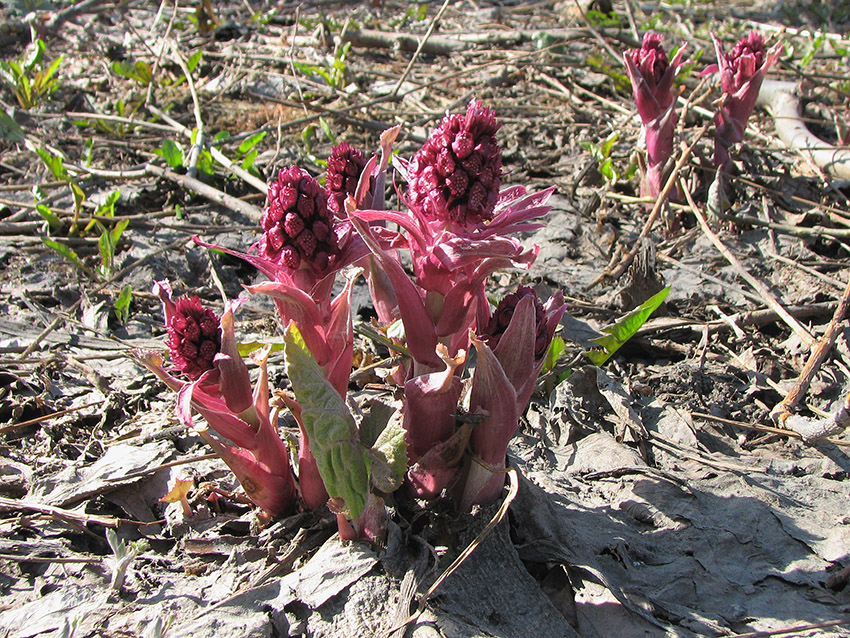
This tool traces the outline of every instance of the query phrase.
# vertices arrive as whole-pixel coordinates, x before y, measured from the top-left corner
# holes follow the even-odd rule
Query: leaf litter
[[[811,350],[741,274],[758,279],[815,338],[825,333],[847,280],[845,183],[758,110],[736,159],[735,216],[716,233],[736,261],[725,259],[686,209],[678,234],[657,227],[639,240],[647,214],[628,171],[639,128],[622,67],[599,42],[618,52],[635,47],[649,22],[672,43],[686,39],[712,59],[709,31],[743,33],[754,27],[787,45],[771,77],[807,79],[795,92],[821,141],[840,143],[832,128],[846,119],[847,92],[830,91],[829,80],[847,60],[847,15],[784,4],[646,7],[614,2],[614,19],[560,2],[451,3],[419,54],[414,54],[438,8],[397,3],[258,5],[203,3],[158,7],[133,3],[44,9],[45,68],[60,57],[57,83],[25,110],[5,88],[0,113],[0,260],[4,276],[0,288],[0,458],[0,625],[9,637],[74,635],[553,636],[717,636],[786,631],[796,635],[842,636],[848,612],[848,455],[843,435],[807,446],[769,417],[798,379]],[[257,188],[212,159],[186,167],[196,99],[206,134],[229,133],[221,152],[264,179],[282,165],[298,163],[317,175],[334,136],[371,149],[380,130],[401,122],[400,153],[416,148],[446,110],[457,110],[474,96],[498,111],[510,183],[559,187],[545,227],[524,237],[541,251],[530,271],[497,273],[490,279],[493,293],[518,283],[568,295],[562,363],[546,374],[509,452],[521,484],[507,515],[429,598],[415,624],[403,625],[430,585],[491,519],[496,505],[459,517],[442,501],[415,517],[401,507],[385,547],[375,549],[330,538],[331,517],[307,513],[259,525],[225,465],[173,418],[173,399],[124,355],[132,347],[163,349],[151,281],[165,277],[206,300],[219,298],[208,277],[212,261],[229,296],[235,297],[255,275],[236,260],[189,245],[192,233],[238,251],[255,240],[251,212],[263,206]],[[804,393],[804,415],[832,414],[843,404],[849,379],[846,323],[842,316],[829,351]],[[671,287],[664,304],[600,369],[577,357],[661,286]],[[279,341],[270,304],[252,296],[239,318],[248,341]],[[9,4],[0,36],[3,60],[18,59],[30,38],[22,3]],[[710,148],[698,146],[682,172],[698,200],[705,200]],[[115,220],[130,222],[109,240],[88,220],[116,188]],[[161,502],[172,479],[195,480],[187,504]],[[353,397],[360,405],[389,400],[385,390],[364,386]],[[695,107],[678,125],[688,136],[710,119]],[[635,262],[618,277],[598,279],[635,246]],[[285,387],[283,358],[272,354],[270,372],[277,387]],[[192,86],[181,78],[183,65],[198,51]],[[125,317],[115,305],[127,285],[133,294]],[[586,149],[604,147],[614,174]],[[367,314],[368,296],[358,284],[355,302]],[[170,173],[150,159],[168,150]],[[116,563],[121,565],[124,586],[111,589]],[[45,166],[33,149],[49,149],[53,169]],[[68,179],[89,195],[80,207]],[[66,248],[56,251],[35,238],[48,237]],[[339,35],[353,45],[342,59]],[[383,355],[364,339],[363,353]],[[787,83],[770,89],[789,98]]]

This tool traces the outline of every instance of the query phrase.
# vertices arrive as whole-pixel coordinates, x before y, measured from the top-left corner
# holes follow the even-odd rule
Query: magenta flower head
[[[304,267],[308,267],[319,273],[326,270],[331,260],[336,258],[341,251],[327,204],[327,194],[317,181],[300,168],[294,166],[280,170],[276,180],[269,186],[268,203],[261,220],[263,234],[256,245],[260,255],[294,270]]]
[[[293,511],[297,495],[295,480],[290,469],[289,452],[270,417],[268,376],[265,362],[271,349],[259,352],[254,358],[261,371],[253,391],[247,367],[239,354],[234,331],[233,311],[239,304],[226,301],[224,313],[220,318],[210,310],[204,308],[196,297],[173,300],[171,287],[167,281],[155,282],[154,291],[163,302],[173,368],[166,369],[164,360],[158,352],[139,349],[132,351],[131,355],[155,374],[170,388],[178,393],[176,415],[182,423],[198,432],[233,471],[251,501],[272,516],[286,515]],[[193,408],[205,418],[207,427],[194,427],[192,416]]]
[[[675,108],[676,97],[673,90],[673,85],[685,47],[681,47],[670,62],[661,43],[661,35],[651,32],[644,34],[642,47],[628,51],[624,55],[626,70],[632,85],[635,102],[645,131],[647,151],[647,170],[641,185],[641,193],[656,198],[662,189],[668,162],[673,152],[673,135],[677,119]]]
[[[491,219],[499,196],[502,166],[501,151],[495,136],[501,125],[493,111],[485,107],[476,99],[469,103],[466,114],[448,114],[431,135],[410,163],[409,170],[408,205],[418,210],[427,218],[454,222],[462,226],[469,221],[475,223]]]
[[[347,198],[355,195],[360,177],[366,167],[367,161],[362,151],[344,142],[334,147],[327,161],[326,180],[325,187],[327,195],[327,207],[335,216],[345,217],[345,208],[344,203]],[[368,203],[364,203],[365,208],[371,207]]]
[[[178,299],[172,308],[166,305],[168,344],[172,362],[180,372],[192,380],[196,380],[206,372],[214,369],[214,359],[221,349],[221,320],[212,310],[203,307],[197,296]],[[160,283],[159,290],[164,289]]]
[[[537,295],[531,288],[520,286],[516,292],[504,298],[495,311],[487,333],[478,338],[473,336],[472,342],[478,353],[478,362],[474,373],[470,401],[470,413],[484,415],[484,420],[473,428],[469,443],[471,455],[460,490],[459,507],[465,510],[475,503],[487,503],[497,498],[504,483],[503,474],[508,443],[518,427],[518,421],[528,405],[554,333],[566,309],[561,292],[556,293],[544,306],[539,301]]]
[[[738,41],[729,55],[725,53],[719,40],[712,34],[719,64],[708,67],[703,73],[720,72],[720,80],[723,100],[715,117],[715,150],[714,165],[726,169],[731,162],[728,150],[732,145],[743,140],[747,122],[754,109],[763,80],[767,72],[782,52],[782,44],[778,43],[766,51],[763,37],[757,31],[751,31],[748,36]]]

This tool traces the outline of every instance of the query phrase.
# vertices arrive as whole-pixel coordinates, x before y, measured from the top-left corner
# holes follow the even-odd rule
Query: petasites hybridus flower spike
[[[462,227],[468,222],[477,223],[491,219],[498,199],[502,168],[501,151],[495,137],[501,125],[492,110],[482,106],[480,101],[474,100],[469,103],[466,114],[449,114],[431,134],[409,165],[408,205],[418,210],[427,218],[454,222]]]
[[[261,370],[256,385],[252,391],[248,370],[238,351],[234,330],[233,312],[239,303],[226,301],[223,315],[219,318],[210,310],[204,308],[196,298],[173,300],[171,285],[166,281],[157,281],[153,289],[163,302],[173,367],[168,370],[160,353],[141,349],[131,351],[132,356],[155,374],[170,388],[178,393],[176,414],[182,423],[198,432],[233,471],[251,501],[272,516],[281,516],[293,512],[297,495],[296,486],[290,467],[288,450],[271,419],[269,407],[269,389],[266,360],[270,351],[267,347],[252,357]],[[193,409],[206,420],[207,427],[195,427],[192,418]],[[214,326],[219,335],[211,334]],[[208,354],[213,351],[211,365]]]
[[[731,163],[728,150],[732,145],[743,140],[747,122],[754,109],[763,80],[768,70],[781,54],[783,47],[779,42],[766,51],[763,37],[757,31],[751,31],[749,35],[737,41],[730,54],[726,54],[719,40],[712,34],[718,61],[718,65],[710,65],[703,73],[720,72],[720,81],[723,98],[715,117],[715,145],[714,162],[716,166],[726,171]]]
[[[470,452],[462,481],[457,490],[460,509],[467,510],[475,503],[488,503],[497,498],[504,483],[503,473],[508,443],[518,427],[519,419],[526,409],[555,331],[566,309],[562,295],[559,291],[542,306],[532,289],[520,286],[517,292],[506,297],[497,308],[490,326],[492,331],[479,338],[472,334],[472,342],[478,354],[470,398],[470,413],[484,415],[483,419],[472,431],[469,443]]]
[[[624,60],[628,76],[631,82],[635,101],[645,134],[647,153],[646,171],[641,182],[641,195],[657,198],[662,189],[669,170],[669,163],[673,152],[674,132],[677,119],[675,109],[676,95],[672,87],[680,67],[684,46],[680,47],[670,62],[662,45],[661,34],[646,32],[640,49],[633,49],[624,53]]]
[[[409,213],[377,210],[351,210],[349,215],[356,229],[372,251],[393,288],[408,339],[408,347],[415,363],[414,376],[441,370],[445,367],[436,351],[438,341],[448,346],[449,357],[468,347],[468,329],[490,318],[483,287],[486,278],[499,268],[528,267],[536,257],[538,248],[526,249],[508,234],[537,228],[541,225],[531,222],[551,210],[545,204],[554,187],[529,196],[521,185],[498,191],[501,168],[501,153],[495,135],[499,125],[492,111],[473,100],[465,115],[450,115],[434,130],[423,148],[410,163],[395,157],[393,163],[409,184],[407,199]],[[411,254],[414,280],[410,279],[397,257],[381,246],[374,229],[365,223],[383,220],[397,223],[405,233],[404,241]],[[459,171],[475,176],[464,192],[449,178]]]
[[[276,180],[269,185],[268,202],[261,220],[263,234],[257,244],[258,254],[294,270],[301,268],[302,264],[316,272],[326,271],[331,260],[339,256],[340,248],[327,203],[327,194],[318,182],[302,169],[295,166],[280,170]]]
[[[327,207],[335,216],[345,217],[345,200],[350,196],[355,195],[360,177],[368,163],[362,151],[344,142],[333,147],[327,163],[325,188],[327,195]],[[363,207],[371,209],[371,202],[363,202]]]

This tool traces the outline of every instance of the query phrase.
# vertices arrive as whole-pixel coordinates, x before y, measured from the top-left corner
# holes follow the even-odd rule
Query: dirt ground
[[[700,224],[712,176],[711,117],[720,88],[699,72],[716,59],[710,32],[728,47],[753,29],[786,48],[768,77],[795,84],[808,128],[828,146],[841,144],[849,118],[850,11],[841,3],[694,2],[587,4],[545,1],[365,2],[60,2],[13,0],[0,9],[0,60],[20,60],[32,38],[45,42],[44,58],[27,71],[34,85],[25,105],[7,83],[0,90],[0,636],[374,636],[459,637],[850,636],[850,439],[838,431],[817,440],[778,427],[771,414],[795,388],[802,391],[795,411],[807,421],[842,413],[850,381],[850,335],[845,318],[850,272],[850,162],[821,166],[779,137],[771,109],[757,108],[735,159],[729,190],[733,219]],[[224,463],[174,417],[175,396],[125,354],[133,347],[165,349],[160,302],[150,291],[155,278],[220,307],[211,268],[234,298],[259,276],[240,260],[199,248],[190,237],[242,251],[255,241],[265,182],[281,167],[297,163],[318,177],[335,139],[372,152],[383,129],[402,123],[397,154],[410,158],[446,112],[461,112],[472,97],[497,110],[506,186],[558,187],[545,227],[522,238],[541,252],[529,271],[498,272],[488,283],[495,298],[521,282],[546,295],[561,289],[568,300],[562,364],[543,379],[509,452],[520,486],[506,517],[426,600],[428,588],[496,513],[498,505],[455,516],[448,496],[425,508],[399,501],[385,547],[340,543],[330,514],[303,513],[261,526]],[[695,204],[673,205],[674,230],[647,224],[649,209],[639,196],[640,125],[621,57],[648,28],[662,33],[667,50],[686,42],[676,154],[691,149],[679,172]],[[665,303],[601,369],[579,356],[593,338],[665,285],[671,288]],[[280,328],[270,301],[249,295],[237,318],[240,342],[280,340]],[[193,479],[191,519],[160,500],[173,477]],[[352,384],[351,400],[363,408],[390,396],[392,387]],[[363,366],[388,354],[362,334],[357,344]],[[38,93],[35,75],[60,56],[56,84]],[[192,131],[200,127],[216,148],[192,160]],[[357,321],[371,316],[363,282],[356,286]],[[282,352],[270,361],[274,386],[286,387]],[[422,599],[419,617],[405,624]]]

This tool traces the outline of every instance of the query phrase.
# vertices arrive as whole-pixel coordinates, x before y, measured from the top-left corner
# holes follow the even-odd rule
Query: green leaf
[[[39,214],[48,224],[50,230],[54,232],[60,228],[61,224],[59,219],[48,206],[41,204],[37,204],[36,209]]]
[[[190,57],[187,61],[186,66],[190,73],[194,71],[197,67],[201,60],[203,56],[203,50],[199,50]]]
[[[98,206],[95,212],[95,216],[114,217],[115,205],[120,198],[120,189],[116,189],[107,196],[102,204]]]
[[[243,159],[241,163],[241,167],[243,170],[250,171],[253,169],[255,160],[259,153],[258,148],[249,152]]]
[[[111,273],[114,257],[114,245],[111,240],[111,236],[108,230],[104,229],[99,238],[98,242],[98,246],[101,259],[101,274],[102,274],[108,277]]]
[[[149,64],[141,60],[136,62],[135,67],[135,78],[144,85],[149,85],[153,77],[152,70]]]
[[[163,141],[160,149],[155,149],[153,152],[157,155],[164,158],[168,165],[172,168],[180,168],[183,164],[183,154],[179,146],[172,140],[167,138]]]
[[[64,258],[72,262],[77,267],[90,276],[92,275],[91,271],[84,265],[76,252],[69,247],[53,239],[45,237],[41,237],[41,241],[48,247]]]
[[[600,366],[608,360],[623,344],[627,342],[648,319],[651,315],[663,302],[670,291],[670,287],[668,286],[646,301],[639,307],[629,313],[614,324],[603,329],[602,332],[608,333],[592,341],[602,347],[582,353],[595,365]]]
[[[332,145],[337,146],[337,140],[330,126],[327,121],[323,118],[319,116],[319,123],[325,135],[331,143]]]
[[[237,343],[237,349],[241,357],[246,357],[251,353],[269,344],[263,342],[253,341],[251,342]],[[271,352],[277,352],[284,349],[284,343],[275,343],[271,345]]]
[[[47,69],[43,71],[41,78],[41,85],[45,87],[50,83],[51,79],[58,69],[60,65],[64,58],[64,55],[61,55],[53,61]]]
[[[242,142],[236,151],[240,154],[245,154],[252,150],[258,143],[264,139],[267,134],[264,130],[249,137]]]
[[[110,232],[110,239],[113,245],[113,246],[117,246],[124,231],[129,224],[129,220],[125,219],[118,222],[115,226]]]
[[[7,139],[13,142],[20,143],[25,142],[25,137],[22,129],[12,117],[4,110],[0,110],[0,137]]]
[[[43,58],[46,48],[45,41],[38,39],[29,46],[25,52],[25,56],[22,61],[23,67],[27,70],[32,70],[36,64],[39,64]]]
[[[302,410],[302,420],[321,476],[329,495],[333,498],[343,498],[350,518],[356,521],[363,511],[369,491],[370,475],[368,452],[360,443],[356,424],[343,399],[325,377],[322,370],[307,347],[300,332],[294,323],[290,323],[285,334],[285,348],[286,370],[297,400]]]
[[[54,155],[45,149],[37,148],[36,151],[44,163],[51,172],[56,180],[68,181],[69,177],[67,171],[64,166],[64,162],[62,156]]]
[[[122,289],[113,306],[116,316],[121,324],[126,324],[129,317],[129,310],[133,297],[133,289],[131,285],[127,284]]]
[[[552,340],[546,354],[541,372],[544,374],[552,370],[563,353],[566,346],[564,339],[559,336],[555,336]]]
[[[398,489],[404,481],[407,469],[407,446],[405,438],[405,431],[402,425],[402,414],[400,410],[395,413],[377,439],[370,452],[371,464],[371,483],[379,490],[386,493],[390,493]]]
[[[606,158],[610,157],[611,152],[614,145],[617,141],[619,137],[619,133],[615,132],[609,135],[603,142],[601,148],[602,155]]]

